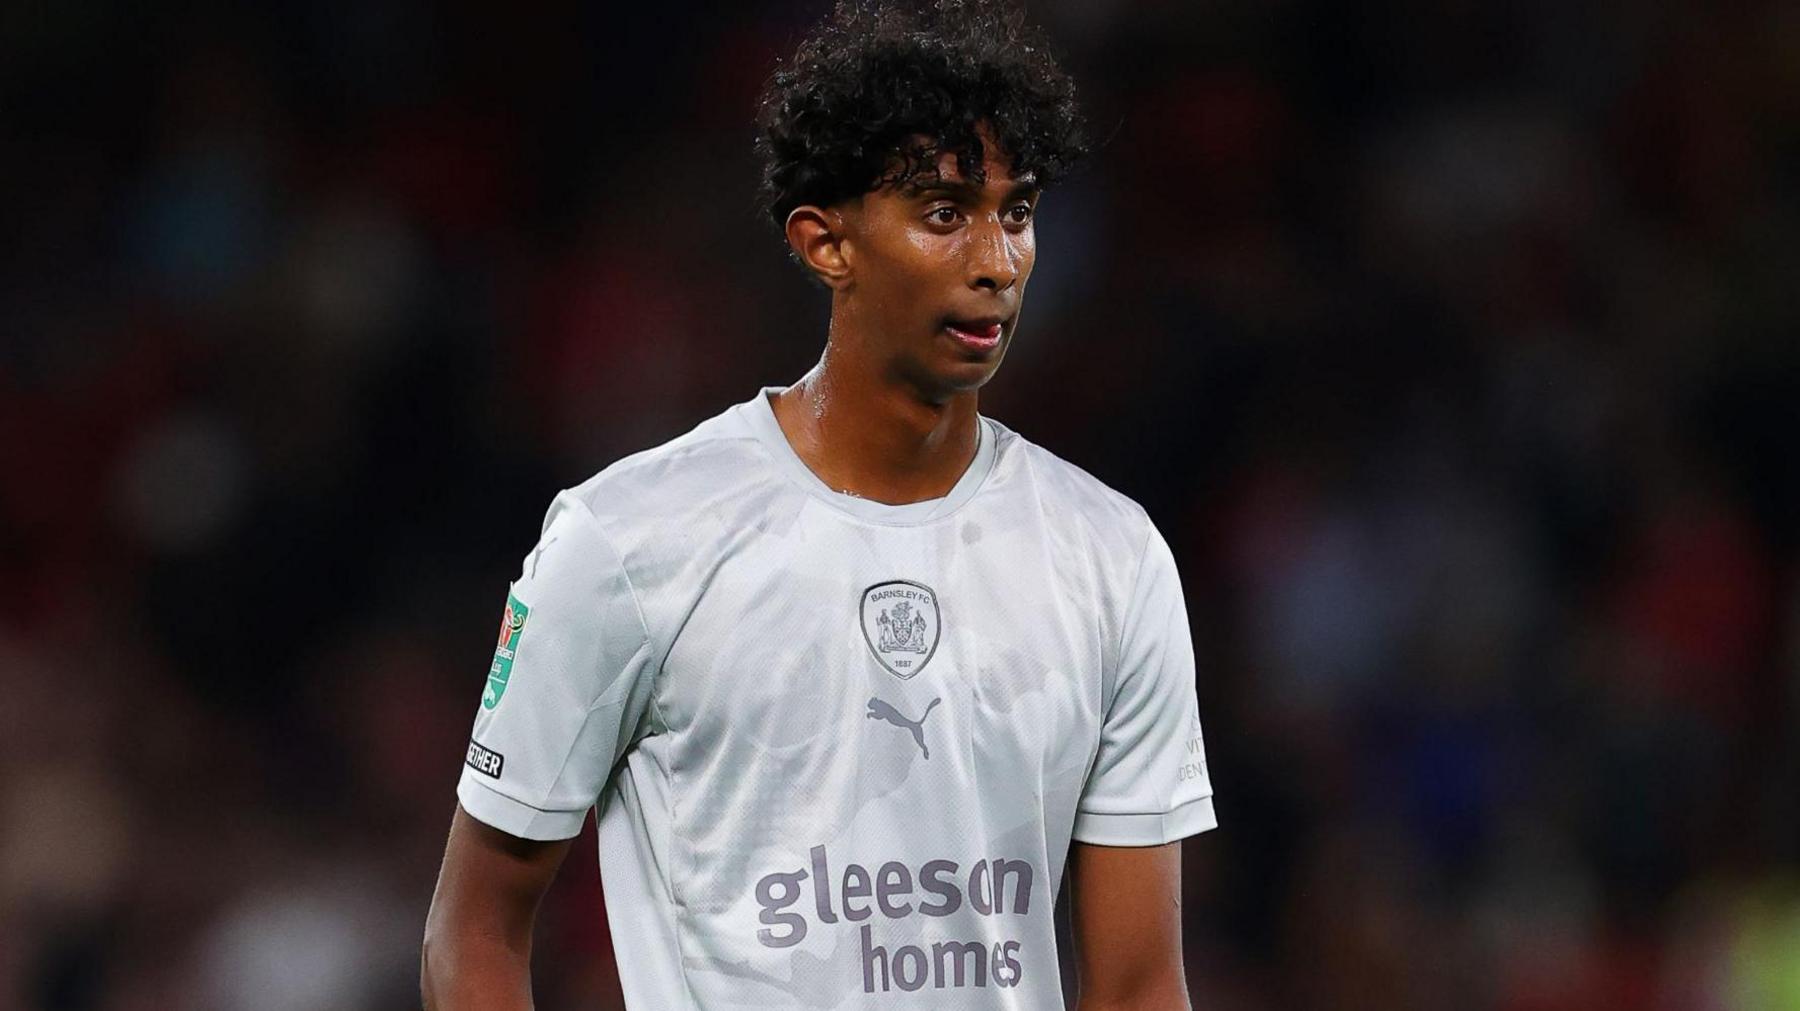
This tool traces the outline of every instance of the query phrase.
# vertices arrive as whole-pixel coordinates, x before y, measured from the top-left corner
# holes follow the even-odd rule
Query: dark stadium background
[[[983,407],[1144,503],[1176,548],[1188,591],[1220,829],[1186,844],[1186,960],[1198,1009],[1800,1009],[1800,452],[1800,6],[1761,0],[1477,3],[1466,0],[1057,0],[1032,4],[1083,84],[1103,146],[1093,170],[1046,200],[1025,328]],[[826,310],[754,210],[750,119],[759,82],[823,4],[138,3],[60,0],[0,6],[0,1003],[24,1009],[387,1009],[415,1003],[417,945],[504,593],[554,491],[809,366]],[[536,979],[544,1009],[617,1007],[590,829],[543,911]]]

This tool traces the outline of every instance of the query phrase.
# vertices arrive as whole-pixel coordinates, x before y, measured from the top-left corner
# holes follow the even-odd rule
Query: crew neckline
[[[799,456],[781,428],[774,412],[771,396],[784,392],[785,387],[768,386],[739,407],[757,439],[765,445],[773,458],[784,471],[814,497],[839,510],[866,521],[887,525],[916,525],[932,521],[957,510],[978,491],[992,469],[996,455],[996,439],[989,419],[978,415],[978,445],[974,458],[947,494],[938,498],[897,505],[883,503],[834,490],[815,474]]]

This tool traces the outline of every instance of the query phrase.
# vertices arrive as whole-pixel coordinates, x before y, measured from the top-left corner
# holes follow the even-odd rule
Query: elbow
[[[432,976],[433,964],[433,950],[429,934],[421,948],[419,983],[422,1007],[427,1011],[435,1011],[437,1006]]]
[[[1192,1007],[1185,983],[1185,973],[1178,964],[1168,971],[1150,972],[1110,981],[1107,985],[1091,988],[1083,986],[1076,1006],[1078,1011],[1191,1011]]]
[[[421,1000],[424,1011],[435,1011],[442,1006],[439,997],[444,992],[443,977],[449,955],[435,903],[432,911],[428,916],[424,936],[421,943],[419,981]]]

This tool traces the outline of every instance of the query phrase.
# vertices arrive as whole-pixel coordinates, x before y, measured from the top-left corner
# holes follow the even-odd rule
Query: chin
[[[993,378],[998,369],[1001,355],[997,354],[978,361],[963,360],[909,361],[900,366],[900,375],[911,385],[918,389],[929,402],[940,403],[961,394],[977,391]]]
[[[1003,346],[992,355],[978,359],[969,359],[948,364],[938,370],[942,385],[954,392],[967,392],[977,390],[986,385],[998,372],[1005,350]]]

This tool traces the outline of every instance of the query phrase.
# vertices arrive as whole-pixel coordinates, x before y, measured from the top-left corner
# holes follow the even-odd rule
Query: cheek
[[[865,297],[886,312],[915,301],[915,292],[925,284],[925,266],[932,261],[933,253],[929,244],[921,237],[904,230],[897,229],[876,240],[865,241],[860,247],[857,265],[858,285]]]
[[[895,288],[915,293],[929,293],[948,283],[954,283],[959,275],[960,250],[955,247],[956,237],[935,234],[922,229],[904,232],[886,264],[891,273],[891,282]]]
[[[930,262],[941,255],[941,247],[944,237],[923,229],[908,228],[900,230],[902,254],[916,270],[916,265]]]
[[[903,266],[909,284],[929,288],[960,283],[964,264],[967,260],[966,235],[959,233],[944,235],[921,229],[908,236],[908,262]]]

